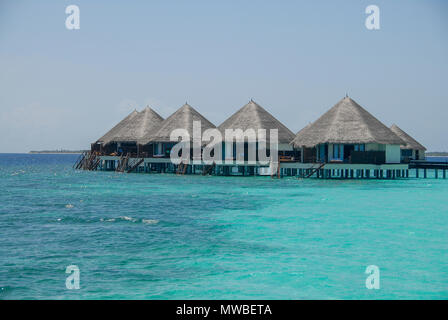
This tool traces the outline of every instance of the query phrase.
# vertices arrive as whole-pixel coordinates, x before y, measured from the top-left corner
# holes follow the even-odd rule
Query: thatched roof
[[[408,149],[421,150],[426,151],[426,148],[405,132],[400,128],[397,125],[393,124],[390,128],[391,130],[405,142],[405,144],[401,145],[401,149]]]
[[[121,129],[126,126],[126,124],[130,122],[138,113],[136,110],[134,110],[111,129],[104,135],[96,141],[98,142],[96,143],[102,143],[106,144],[113,141],[114,137],[117,137]]]
[[[153,142],[170,142],[170,135],[173,130],[178,129],[186,129],[189,133],[191,140],[193,137],[193,121],[201,121],[201,135],[206,129],[215,128],[217,127],[215,126],[192,107],[186,103],[179,109],[163,121],[160,126],[158,130],[153,133],[144,143]]]
[[[308,124],[298,132],[297,132],[296,136],[300,134],[304,134],[304,133],[307,129],[311,127],[312,123],[310,123]]]
[[[147,107],[140,112],[134,111],[119,123],[101,138],[97,141],[106,144],[113,142],[140,142],[145,137],[149,135],[161,125],[163,118],[152,109]]]
[[[252,100],[244,106],[221,124],[218,128],[222,133],[224,141],[225,139],[225,129],[240,129],[244,131],[248,129],[253,129],[257,133],[259,129],[266,129],[266,141],[269,141],[270,131],[272,129],[278,129],[278,143],[290,143],[292,139],[294,139],[295,134],[262,107]]]
[[[148,136],[155,132],[160,126],[164,119],[156,112],[148,106],[138,115],[138,116],[130,134],[131,141],[136,140],[139,144],[146,140]]]
[[[330,143],[362,144],[367,143],[392,144],[402,144],[403,142],[400,138],[387,127],[362,107],[349,97],[345,97],[317,120],[304,130],[300,131],[291,143],[296,147],[313,147],[319,144]]]

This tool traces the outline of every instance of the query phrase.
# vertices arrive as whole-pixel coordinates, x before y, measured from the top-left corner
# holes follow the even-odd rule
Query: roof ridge
[[[144,135],[146,127],[149,121],[149,119],[150,113],[152,109],[148,106],[143,110],[144,114],[142,116],[142,122],[139,128],[138,127],[139,133],[139,137],[141,137]]]
[[[175,129],[180,128],[186,129],[192,137],[193,132],[191,131],[193,122],[196,116],[201,123],[201,132],[209,128],[216,128],[216,126],[201,114],[193,107],[187,104],[185,104],[178,109],[165,119],[162,123],[152,135],[153,136],[146,139],[146,143],[153,141],[164,142],[169,141],[169,135],[168,131],[171,131],[175,126]]]
[[[422,150],[426,150],[426,149],[421,143],[416,140],[406,132],[397,125],[393,124],[390,128],[390,130],[394,132],[397,136],[403,140],[404,144],[402,144],[403,148]]]
[[[280,121],[276,118],[266,109],[252,99],[221,123],[218,128],[221,132],[225,132],[226,129],[242,129],[244,131],[250,128],[254,130],[261,129],[269,130],[274,129],[278,129],[278,139],[279,143],[289,143],[295,138],[295,134]]]
[[[262,124],[262,118],[260,116],[260,110],[262,110],[267,111],[265,110],[255,102],[251,99],[251,103],[255,106],[254,113],[255,111],[255,115],[257,122],[258,123]]]
[[[378,119],[361,106],[355,101],[349,97],[345,97],[338,102],[333,107],[318,118],[310,127],[305,130],[300,130],[292,142],[296,146],[301,146],[312,147],[318,144],[327,143],[341,143],[358,144],[367,143],[390,144],[403,144],[402,139],[398,136]]]
[[[371,127],[368,125],[366,119],[365,114],[367,114],[374,118],[375,119],[368,111],[363,108],[353,100],[349,98],[348,98],[353,106],[354,106],[355,111],[359,117],[363,120],[363,123],[367,124],[365,127],[368,132],[368,134],[372,139],[373,140],[375,139],[375,135],[374,134],[371,130]]]
[[[132,111],[104,134],[104,135],[100,137],[97,141],[108,141],[112,138],[118,133],[114,131],[117,131],[121,130],[124,125],[139,113],[135,108],[133,111]],[[108,137],[108,136],[112,136],[113,137]]]
[[[338,103],[334,106],[336,113],[332,120],[330,125],[329,128],[333,127],[335,123],[339,120],[341,113],[341,109],[343,102],[344,99]],[[329,134],[329,130],[327,130],[325,135],[323,136],[325,137],[323,142],[327,142],[329,139],[327,135]]]

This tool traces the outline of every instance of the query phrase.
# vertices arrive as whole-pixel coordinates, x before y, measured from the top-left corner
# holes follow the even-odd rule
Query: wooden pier
[[[195,174],[225,176],[249,176],[294,177],[302,179],[312,178],[325,179],[396,179],[419,178],[447,178],[448,162],[414,161],[408,163],[386,164],[362,164],[340,163],[323,163],[281,162],[273,169],[268,164],[230,162],[209,164],[198,161],[191,161],[177,165],[173,164],[170,158],[148,158],[137,155],[105,156],[87,153],[80,156],[74,166],[75,169],[110,171],[132,173],[171,173],[181,175]]]
[[[426,161],[421,160],[417,161],[411,161],[409,164],[409,169],[414,169],[415,171],[415,177],[417,178],[421,177],[421,172],[423,178],[428,178],[428,173],[433,172],[434,172],[434,178],[441,178],[446,179],[448,167],[448,162],[440,162]]]

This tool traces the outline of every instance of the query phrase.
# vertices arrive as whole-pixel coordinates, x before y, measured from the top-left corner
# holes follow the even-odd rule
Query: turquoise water
[[[386,181],[301,180],[290,178],[275,180],[265,177],[215,177],[133,174],[74,171],[71,167],[77,155],[4,155],[0,156],[0,299],[303,299],[448,299],[448,179],[417,179]],[[65,267],[73,264],[80,268],[80,290],[68,290],[65,286]],[[368,290],[365,286],[367,265],[377,265],[380,269],[380,290]]]

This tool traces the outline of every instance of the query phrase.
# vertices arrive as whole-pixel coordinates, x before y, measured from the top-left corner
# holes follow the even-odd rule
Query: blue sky
[[[448,114],[448,3],[444,1],[391,0],[265,1],[132,1],[10,1],[0,1],[0,152],[24,152],[42,149],[84,149],[135,108],[140,109],[149,104],[165,118],[187,101],[217,126],[252,98],[295,132],[316,119],[344,96],[346,92],[354,99],[387,125],[395,123],[433,151],[448,151],[446,122]],[[368,31],[364,24],[366,18],[365,9],[370,3],[380,7],[381,30]],[[65,26],[65,7],[74,3],[80,7],[80,30],[67,30]]]

